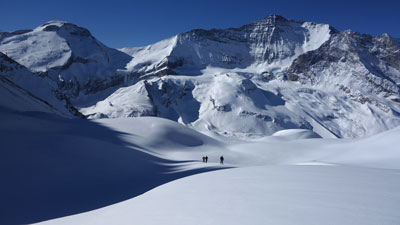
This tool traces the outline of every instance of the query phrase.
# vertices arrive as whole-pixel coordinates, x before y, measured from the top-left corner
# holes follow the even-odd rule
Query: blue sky
[[[387,33],[396,37],[400,37],[400,1],[390,0],[371,1],[367,0],[337,0],[333,1],[301,0],[215,0],[186,1],[168,0],[113,0],[109,1],[99,0],[90,1],[80,0],[0,0],[1,9],[0,18],[0,31],[12,31],[27,28],[33,28],[50,20],[65,20],[89,29],[95,37],[107,45],[115,48],[147,45],[191,29],[200,28],[206,29],[215,28],[237,27],[265,17],[270,14],[279,14],[290,19],[327,23],[340,30],[349,29],[363,33],[375,34]]]

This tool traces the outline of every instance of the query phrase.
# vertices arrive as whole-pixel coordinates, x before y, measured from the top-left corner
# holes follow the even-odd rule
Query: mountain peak
[[[78,26],[69,22],[64,21],[60,21],[54,20],[55,21],[50,21],[43,24],[37,27],[35,30],[46,31],[53,31],[57,32],[62,29],[71,34],[76,35],[90,37],[91,35],[90,31],[85,28],[81,27]]]
[[[288,21],[288,19],[280,15],[276,14],[272,14],[268,15],[265,19],[267,20],[268,19],[278,21]]]
[[[62,27],[63,25],[68,24],[72,24],[66,21],[52,20],[40,25],[35,29],[39,30],[43,30],[50,26]]]
[[[41,26],[41,27],[49,25],[54,25],[61,26],[65,24],[69,24],[71,23],[67,21],[57,20],[51,20],[47,22],[39,26]]]
[[[290,21],[286,18],[280,15],[276,14],[272,14],[263,19],[263,21],[267,22],[269,24],[276,24],[280,22],[286,22]]]
[[[394,38],[387,33],[383,33],[383,34],[376,36],[379,38],[380,38],[388,40],[390,40]]]

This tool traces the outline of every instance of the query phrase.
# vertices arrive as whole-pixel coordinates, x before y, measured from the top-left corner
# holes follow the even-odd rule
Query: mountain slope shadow
[[[139,195],[162,184],[179,178],[197,173],[213,170],[213,168],[207,168],[170,173],[177,162],[162,159],[147,153],[138,147],[124,141],[121,137],[126,134],[112,130],[91,121],[79,119],[63,119],[52,115],[41,113],[20,113],[0,110],[0,118],[4,119],[0,125],[0,142],[2,146],[0,153],[0,174],[2,181],[0,188],[0,224],[22,224],[33,223],[92,210],[125,200]]]

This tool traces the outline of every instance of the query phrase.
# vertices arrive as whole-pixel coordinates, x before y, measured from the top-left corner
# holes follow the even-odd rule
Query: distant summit
[[[276,24],[278,22],[288,22],[289,20],[282,16],[277,14],[272,14],[263,19],[266,21],[271,24]]]
[[[66,32],[72,35],[75,35],[85,37],[92,37],[90,31],[85,28],[83,28],[71,23],[63,21],[50,21],[46,23],[41,25],[34,30],[53,31],[60,33],[65,32]]]

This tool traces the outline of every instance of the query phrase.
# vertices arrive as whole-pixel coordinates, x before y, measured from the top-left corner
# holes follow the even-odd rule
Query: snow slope
[[[287,139],[290,140],[313,138],[321,138],[321,136],[320,136],[314,132],[304,129],[291,129],[287,130],[282,130],[275,133],[271,136],[280,137],[282,137]]]
[[[314,139],[302,139],[302,134],[293,139],[293,134],[300,131],[281,131],[278,135],[251,142],[239,142],[223,140],[217,141],[219,147],[215,149],[215,144],[200,146],[170,144],[171,140],[155,147],[152,151],[163,158],[194,159],[206,154],[210,159],[210,163],[192,162],[181,165],[175,172],[206,165],[217,166],[219,156],[224,155],[227,168],[233,166],[238,168],[200,174],[177,180],[160,186],[132,199],[89,212],[44,222],[39,224],[181,224],[241,224],[245,223],[256,224],[350,224],[383,225],[396,224],[400,222],[399,210],[400,196],[397,191],[400,186],[399,177],[400,154],[395,145],[391,144],[397,141],[400,130],[398,128],[372,137],[355,140]],[[179,126],[161,119],[145,118],[102,119],[97,121],[102,124],[127,133],[125,140],[138,141],[142,132],[141,125],[145,123],[149,125],[149,130],[144,131],[143,136],[150,142],[166,136],[153,136],[160,127],[168,127],[175,131]],[[292,136],[291,140],[282,139],[283,136]],[[181,140],[191,140],[183,136]]]
[[[362,169],[354,167],[318,166],[263,166],[219,171],[193,176],[172,182],[157,188],[136,198],[111,206],[87,213],[45,222],[39,224],[147,224],[208,224],[261,224],[298,225],[314,224],[337,225],[352,225],[356,224],[371,225],[397,225],[400,221],[400,217],[398,213],[400,200],[398,193],[400,173],[371,169]]]
[[[12,109],[16,109],[20,111],[35,111],[52,112],[65,117],[71,117],[74,115],[81,115],[69,102],[62,98],[58,98],[55,93],[56,85],[55,83],[46,77],[39,76],[32,73],[25,67],[19,64],[7,56],[0,52],[0,77],[2,86],[1,89],[2,95],[0,100],[3,106],[11,107]],[[43,107],[43,103],[48,106]],[[27,104],[32,106],[28,108]]]
[[[5,106],[5,105],[9,106],[9,109],[17,111],[32,111],[52,113],[60,114],[59,112],[46,102],[38,98],[20,87],[5,77],[0,75],[0,106]]]
[[[354,139],[327,139],[321,138],[311,130],[282,130],[270,136],[250,141],[241,141],[221,136],[209,137],[175,122],[159,118],[149,117],[134,118],[100,119],[94,121],[102,125],[126,134],[123,139],[128,142],[143,146],[152,153],[164,158],[183,160],[200,159],[205,154],[209,154],[213,163],[218,163],[221,153],[228,158],[227,165],[235,167],[247,166],[278,165],[295,165],[306,163],[318,162],[322,163],[355,166],[388,169],[400,169],[398,162],[400,153],[395,143],[400,132],[400,127],[369,137]]]
[[[126,142],[125,137],[132,134],[120,132],[91,121],[80,119],[64,119],[52,114],[37,112],[18,112],[2,107],[0,111],[0,144],[2,142],[0,164],[0,175],[3,181],[0,190],[0,224],[26,224],[74,214],[102,207],[134,197],[166,182],[196,173],[217,169],[202,165],[185,167],[188,161],[170,160],[152,152],[151,146],[139,145],[134,142]],[[170,143],[176,147],[182,147],[206,143],[207,137],[194,131],[190,133],[184,132],[189,128],[178,126],[169,125],[171,129],[164,137],[154,137],[161,146]],[[142,143],[146,141],[146,137],[142,137]],[[185,169],[180,168],[184,164]],[[163,124],[161,120],[159,127]]]

